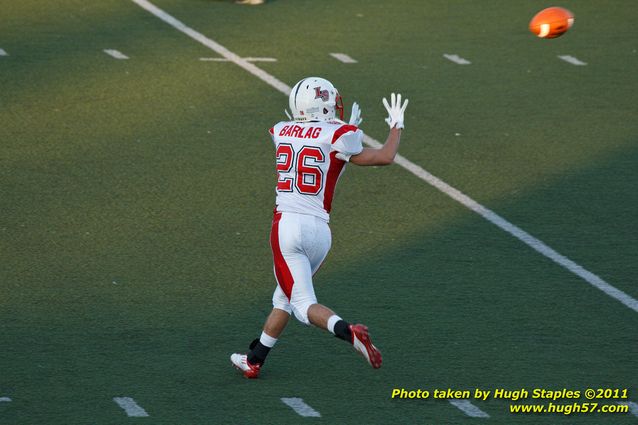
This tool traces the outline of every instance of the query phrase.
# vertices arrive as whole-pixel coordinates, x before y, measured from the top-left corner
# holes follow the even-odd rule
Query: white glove
[[[354,101],[352,108],[350,120],[349,119],[349,124],[352,125],[359,126],[362,121],[363,121],[361,117],[361,111],[358,104]]]
[[[391,129],[395,127],[398,129],[404,129],[404,112],[408,104],[408,99],[406,99],[402,106],[401,103],[401,94],[395,95],[395,93],[391,93],[391,105],[389,105],[386,98],[383,98],[383,104],[388,112],[389,116],[384,120],[387,122]]]

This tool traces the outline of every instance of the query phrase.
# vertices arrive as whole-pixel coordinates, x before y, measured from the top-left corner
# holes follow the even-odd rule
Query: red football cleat
[[[382,357],[380,352],[372,343],[369,336],[368,329],[365,325],[359,324],[349,326],[352,334],[352,343],[354,348],[363,355],[371,366],[376,369],[381,367],[382,361]]]
[[[243,373],[244,377],[251,379],[258,378],[260,371],[260,365],[256,364],[254,365],[248,362],[246,354],[235,353],[231,355],[230,359],[233,364],[237,369]]]

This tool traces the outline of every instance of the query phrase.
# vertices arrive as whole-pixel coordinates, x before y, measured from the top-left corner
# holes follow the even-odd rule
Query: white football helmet
[[[293,87],[289,97],[289,105],[293,116],[293,120],[302,122],[309,121],[330,121],[337,119],[337,112],[339,120],[343,120],[343,103],[338,91],[328,80],[318,77],[309,77],[301,80]]]

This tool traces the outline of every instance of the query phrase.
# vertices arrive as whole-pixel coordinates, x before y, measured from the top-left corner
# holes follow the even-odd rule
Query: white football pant
[[[275,212],[271,233],[271,247],[273,254],[275,276],[278,284],[273,296],[273,307],[294,314],[297,319],[306,325],[310,324],[308,317],[308,308],[317,302],[313,286],[312,278],[323,262],[331,246],[331,233],[327,222],[321,218],[311,215],[287,212]]]

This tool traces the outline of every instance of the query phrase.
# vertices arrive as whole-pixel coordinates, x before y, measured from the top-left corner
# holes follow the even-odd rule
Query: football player
[[[289,96],[289,104],[292,114],[291,120],[277,123],[269,130],[275,149],[277,175],[276,204],[270,238],[277,284],[273,297],[273,308],[264,325],[261,335],[251,343],[247,354],[231,354],[231,363],[248,378],[257,378],[269,352],[274,346],[292,314],[302,323],[324,329],[352,345],[374,369],[382,365],[382,355],[372,342],[366,325],[348,323],[329,308],[317,302],[312,279],[324,260],[331,246],[331,233],[328,224],[335,187],[348,162],[362,166],[390,165],[397,152],[404,123],[404,112],[408,103],[407,99],[402,103],[401,95],[392,94],[390,103],[384,98],[383,103],[389,115],[386,121],[390,128],[386,142],[380,148],[363,148],[363,132],[357,127],[362,122],[358,105],[354,102],[349,123],[343,121],[343,104],[339,93],[332,83],[322,78],[311,77],[300,80],[293,88]]]

